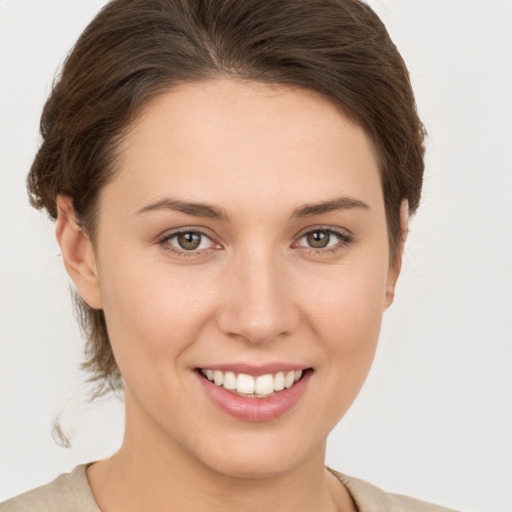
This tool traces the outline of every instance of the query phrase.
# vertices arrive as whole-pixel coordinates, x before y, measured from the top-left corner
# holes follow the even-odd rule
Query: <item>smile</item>
[[[302,370],[281,371],[274,374],[269,373],[264,375],[254,376],[243,373],[236,374],[231,371],[224,372],[219,370],[207,369],[201,368],[200,372],[205,378],[219,386],[238,395],[251,398],[266,398],[271,396],[278,392],[292,388],[296,382],[300,380],[303,374]]]
[[[315,371],[310,367],[294,368],[288,365],[276,363],[258,367],[242,364],[237,364],[221,368],[197,368],[193,372],[206,395],[220,410],[237,419],[248,422],[262,422],[275,420],[299,406]]]

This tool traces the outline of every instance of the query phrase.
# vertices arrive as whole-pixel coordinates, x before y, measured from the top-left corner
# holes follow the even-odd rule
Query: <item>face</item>
[[[391,300],[397,272],[389,264],[384,203],[377,164],[364,132],[341,115],[333,105],[310,91],[222,80],[184,85],[159,97],[147,106],[121,144],[118,175],[103,189],[89,285],[74,279],[89,304],[104,309],[115,356],[125,381],[127,416],[127,442],[152,445],[162,452],[178,453],[221,474],[259,476],[287,472],[322,452],[327,434],[345,413],[359,391],[373,360],[383,312]]]

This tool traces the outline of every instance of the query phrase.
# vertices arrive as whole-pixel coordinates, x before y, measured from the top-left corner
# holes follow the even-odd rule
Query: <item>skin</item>
[[[125,381],[126,429],[122,447],[113,457],[90,466],[87,475],[101,511],[221,510],[225,511],[288,510],[356,510],[345,488],[324,469],[326,436],[349,408],[364,382],[374,356],[383,313],[392,301],[402,257],[390,264],[383,195],[377,165],[367,137],[360,128],[347,120],[331,103],[309,91],[230,80],[217,80],[184,85],[160,96],[147,105],[120,145],[117,176],[101,191],[98,227],[94,244],[76,224],[71,200],[60,196],[57,235],[68,272],[88,305],[104,309],[114,353]],[[196,369],[230,363],[264,364],[278,361],[314,368],[303,396],[293,408],[273,421],[256,423],[235,419],[216,407],[200,386]],[[222,219],[161,207],[140,211],[170,198],[184,202],[207,203],[222,211]],[[186,252],[170,234],[179,228],[206,232],[199,250]],[[338,208],[299,216],[299,209],[339,198],[353,198],[367,207]],[[328,248],[312,249],[305,234],[330,229],[350,238],[349,243],[331,234]],[[406,203],[402,210],[403,242],[407,230]]]

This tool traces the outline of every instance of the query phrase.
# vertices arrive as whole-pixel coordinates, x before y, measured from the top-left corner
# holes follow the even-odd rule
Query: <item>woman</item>
[[[57,236],[66,268],[74,283],[87,341],[85,368],[90,371],[100,394],[109,388],[124,389],[126,409],[125,435],[122,447],[111,458],[81,466],[50,484],[2,504],[2,510],[258,510],[271,507],[281,510],[447,510],[408,498],[395,496],[325,468],[325,438],[349,408],[365,380],[375,352],[383,312],[393,300],[408,229],[408,217],[418,208],[423,172],[423,128],[416,112],[407,70],[381,22],[369,8],[356,0],[305,2],[286,0],[244,1],[114,0],[90,23],[70,55],[46,105],[41,124],[43,141],[28,178],[32,203],[57,220]]]

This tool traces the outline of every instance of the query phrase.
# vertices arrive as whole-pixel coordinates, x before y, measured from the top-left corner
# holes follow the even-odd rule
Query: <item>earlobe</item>
[[[400,226],[401,230],[400,245],[397,252],[396,258],[389,270],[388,277],[385,308],[388,308],[392,303],[394,299],[396,284],[401,271],[404,249],[409,230],[409,205],[407,199],[403,199],[400,208]]]
[[[57,196],[57,206],[58,212],[56,234],[57,240],[61,249],[62,256],[66,270],[73,281],[80,295],[87,304],[96,309],[102,309],[102,304],[95,257],[91,240],[87,234],[80,226],[77,221],[72,200],[71,198],[64,196]]]

